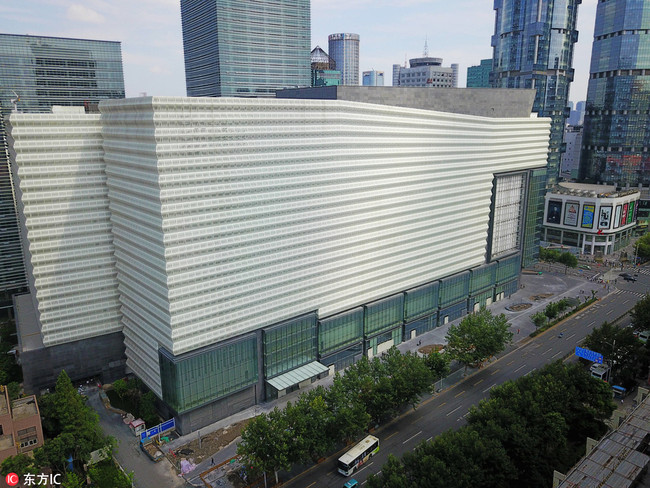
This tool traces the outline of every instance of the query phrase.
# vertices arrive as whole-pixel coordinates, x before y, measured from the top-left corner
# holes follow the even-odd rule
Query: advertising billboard
[[[567,202],[565,208],[564,221],[564,225],[574,226],[574,227],[578,225],[578,217],[580,208],[580,204],[572,202]]]
[[[633,221],[636,222],[637,222],[638,218],[638,212],[640,200],[638,201],[636,201],[634,207]]]
[[[633,201],[629,203],[627,218],[627,223],[630,224],[634,222],[634,216],[635,202]]]
[[[612,210],[612,206],[601,206],[600,209],[599,219],[598,226],[599,229],[609,229],[611,224]]]
[[[621,219],[621,226],[627,225],[628,203],[625,203],[623,206],[622,210]]]
[[[614,229],[618,228],[620,225],[621,210],[622,206],[621,205],[617,205],[615,209],[614,219],[613,226]]]
[[[562,206],[562,201],[553,200],[549,200],[548,205],[546,222],[553,224],[560,224],[561,220]]]
[[[585,204],[583,207],[581,228],[588,228],[590,229],[593,228],[595,208],[595,204]]]

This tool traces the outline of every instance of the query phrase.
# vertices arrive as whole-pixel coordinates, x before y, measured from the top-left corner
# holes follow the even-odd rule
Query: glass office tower
[[[534,88],[537,92],[533,111],[544,117],[550,117],[552,121],[546,183],[547,188],[553,186],[558,180],[565,122],[568,115],[567,105],[570,83],[573,79],[573,48],[578,36],[576,29],[577,9],[582,0],[495,0],[494,7],[496,12],[495,33],[492,38],[493,54],[493,70],[491,78],[491,86],[501,88]]]
[[[634,186],[639,184],[650,185],[650,0],[609,0],[598,3],[596,18],[584,125],[583,148],[580,170],[580,178],[591,181]]]
[[[310,87],[310,0],[181,0],[181,10],[187,96],[198,96],[274,97],[276,90],[291,87]]]
[[[337,70],[341,71],[342,75],[341,85],[359,85],[359,50],[360,38],[358,34],[348,33],[336,33],[328,36],[329,55],[335,61]]]
[[[559,176],[565,123],[569,113],[568,103],[569,87],[574,75],[572,66],[574,45],[577,40],[576,22],[578,6],[582,0],[495,0],[494,7],[496,12],[495,33],[492,38],[493,54],[493,70],[490,76],[490,86],[497,88],[531,88],[537,90],[532,112],[552,119],[546,175],[536,174],[530,183],[522,264],[527,267],[538,259],[545,189],[556,184]]]
[[[467,77],[466,86],[469,88],[481,88],[490,86],[489,76],[492,69],[493,59],[485,59],[480,61],[480,65],[467,67]]]
[[[23,35],[0,34],[0,118],[6,119],[14,108],[21,112],[48,112],[53,105],[78,106],[97,104],[100,100],[110,98],[125,98],[120,42],[116,42]],[[0,316],[7,314],[11,304],[11,295],[27,286],[17,220],[14,195],[7,158],[5,124],[0,119]]]

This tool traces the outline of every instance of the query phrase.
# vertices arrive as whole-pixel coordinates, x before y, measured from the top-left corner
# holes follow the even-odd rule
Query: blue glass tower
[[[584,125],[583,151],[580,169],[580,177],[585,180],[635,186],[639,184],[650,185],[650,0],[607,0],[598,2]]]
[[[276,90],[289,87],[310,87],[310,1],[304,0],[181,0],[181,10],[187,91],[188,96],[201,96],[274,97]]]
[[[328,36],[329,54],[336,64],[336,69],[341,71],[341,85],[359,85],[359,50],[360,38],[358,34],[350,33],[336,33]]]
[[[525,88],[537,90],[532,112],[552,120],[546,171],[537,171],[529,183],[526,217],[526,227],[522,263],[524,267],[533,264],[538,258],[543,215],[545,189],[554,186],[558,180],[562,153],[565,122],[569,115],[568,100],[569,86],[574,76],[573,63],[573,48],[578,36],[576,29],[577,9],[582,0],[494,0],[494,8],[496,12],[495,33],[492,38],[493,54],[493,70],[490,75],[490,86],[497,88]]]
[[[567,106],[569,86],[574,74],[572,66],[574,45],[577,40],[576,22],[578,6],[582,0],[495,0],[494,5],[496,13],[495,33],[492,38],[493,54],[493,71],[491,77],[491,86],[499,88],[533,88],[537,91],[533,108],[540,116],[552,118],[552,122],[547,172],[546,187],[552,187],[558,180],[565,122],[569,114]]]
[[[477,88],[490,87],[490,73],[492,70],[492,59],[481,60],[480,65],[467,67],[467,79],[466,86],[469,88]]]

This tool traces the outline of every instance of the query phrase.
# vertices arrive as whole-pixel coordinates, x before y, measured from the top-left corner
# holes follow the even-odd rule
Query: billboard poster
[[[578,216],[580,208],[580,204],[578,203],[567,202],[565,208],[564,221],[564,225],[577,226],[578,222]]]
[[[581,228],[588,228],[590,229],[593,228],[595,208],[595,204],[585,204],[583,207]]]
[[[633,223],[633,220],[635,203],[633,201],[629,203],[627,218],[627,223],[629,224]]]
[[[621,210],[622,206],[621,205],[617,205],[615,210],[613,226],[614,229],[618,228],[620,225]]]
[[[562,205],[562,201],[549,200],[548,205],[546,222],[553,224],[560,224],[561,220]]]
[[[600,208],[599,220],[598,227],[600,229],[609,229],[611,224],[612,206],[604,206]]]
[[[634,207],[633,221],[636,222],[637,222],[638,212],[640,200],[638,201],[636,201]]]
[[[627,223],[628,204],[627,203],[623,205],[621,217],[621,226],[625,226]]]

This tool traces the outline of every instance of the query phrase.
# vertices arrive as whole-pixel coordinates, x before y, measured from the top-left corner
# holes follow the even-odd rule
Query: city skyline
[[[375,70],[391,72],[393,64],[422,55],[425,38],[428,42],[430,55],[443,58],[460,65],[459,86],[465,87],[467,68],[493,55],[490,41],[494,27],[494,12],[492,5],[478,0],[465,0],[454,3],[452,7],[445,3],[420,0],[406,0],[399,2],[372,2],[365,0],[340,1],[311,0],[311,49],[318,45],[327,50],[327,35],[338,32],[354,32],[360,34],[360,71]],[[122,41],[126,91],[127,98],[142,94],[178,96],[185,95],[185,85],[180,8],[178,0],[137,0],[133,2],[118,0],[109,3],[97,0],[80,3],[67,0],[26,0],[19,5],[0,6],[0,13],[6,20],[5,33]],[[573,102],[585,100],[596,6],[596,0],[585,0],[578,10],[578,29],[580,33],[574,56],[576,75],[569,97]]]

